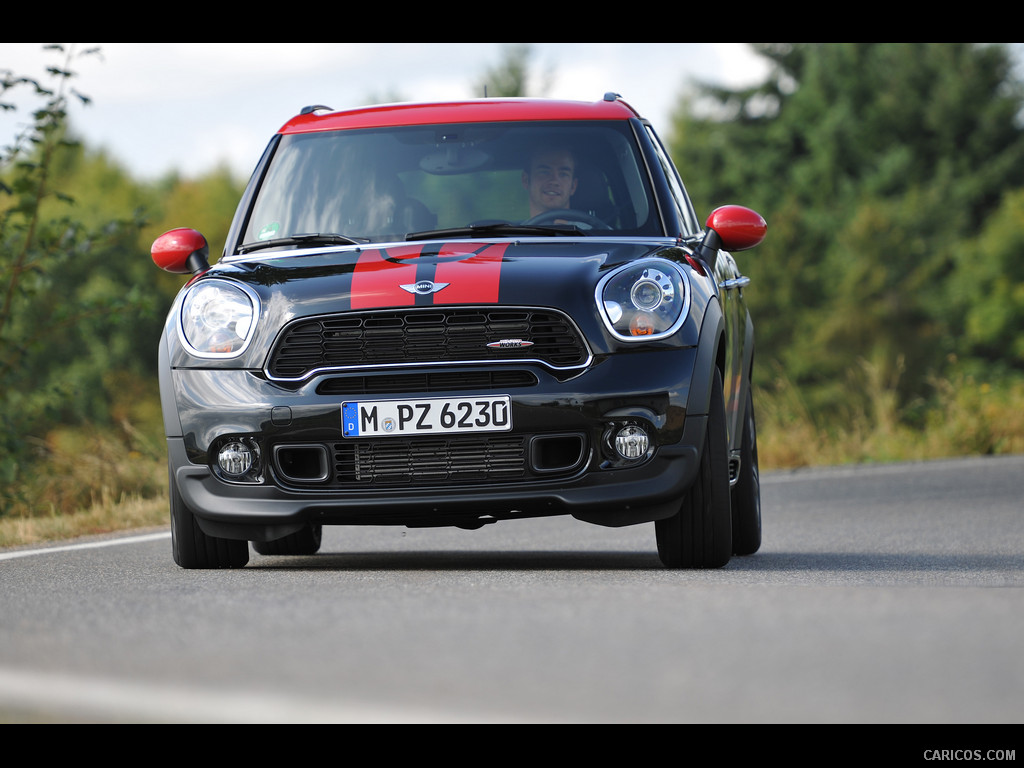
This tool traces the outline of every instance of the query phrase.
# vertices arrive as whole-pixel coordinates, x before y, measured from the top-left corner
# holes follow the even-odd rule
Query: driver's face
[[[574,160],[568,151],[552,150],[539,153],[532,158],[529,174],[523,173],[523,186],[528,191],[531,217],[550,210],[570,208],[570,199],[576,190],[577,180],[574,174]]]

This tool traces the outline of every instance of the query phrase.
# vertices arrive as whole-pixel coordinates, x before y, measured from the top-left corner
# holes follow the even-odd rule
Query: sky
[[[472,89],[487,70],[500,62],[504,43],[78,43],[76,51],[98,46],[102,54],[79,57],[71,69],[78,74],[73,85],[92,100],[90,106],[72,104],[71,125],[90,148],[103,149],[138,180],[155,179],[170,172],[193,178],[225,164],[241,177],[248,177],[273,133],[306,104],[324,104],[336,110],[393,100],[419,101],[483,96]],[[614,90],[666,134],[670,114],[687,87],[695,79],[735,87],[760,81],[767,70],[744,43],[531,43],[534,70],[551,78],[546,96],[593,101]],[[44,52],[41,43],[0,43],[0,70],[45,80],[45,65],[64,63],[56,54]],[[2,99],[19,105],[17,112],[0,113],[0,144],[8,144],[31,102],[7,94]]]

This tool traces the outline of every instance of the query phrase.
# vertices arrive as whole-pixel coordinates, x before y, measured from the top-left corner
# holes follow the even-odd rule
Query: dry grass
[[[165,496],[154,498],[128,498],[107,503],[100,502],[84,510],[77,511],[72,514],[55,514],[40,516],[20,516],[0,518],[0,549],[12,547],[29,546],[51,541],[71,539],[91,535],[168,525],[168,503]]]
[[[120,419],[116,427],[102,430],[86,427],[54,429],[36,444],[37,459],[31,475],[8,495],[6,515],[0,516],[0,547],[24,546],[46,541],[167,524],[168,516],[166,461],[162,436],[151,428],[141,430],[126,419]]]
[[[759,456],[763,470],[872,462],[915,461],[973,455],[1015,454],[1024,453],[1024,381],[987,382],[965,374],[952,379],[934,381],[935,401],[927,408],[916,408],[913,415],[901,411],[897,406],[891,383],[873,382],[868,390],[873,394],[863,409],[844,418],[841,423],[823,424],[812,416],[800,393],[785,381],[777,380],[772,390],[755,392],[758,427]]]

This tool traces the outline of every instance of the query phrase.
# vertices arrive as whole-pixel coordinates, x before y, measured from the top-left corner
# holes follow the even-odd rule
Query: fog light
[[[641,458],[646,454],[649,447],[649,438],[646,432],[638,426],[626,426],[616,434],[614,443],[617,451],[623,458],[632,459]]]
[[[242,477],[250,471],[256,462],[257,457],[254,449],[240,441],[231,441],[221,447],[218,453],[218,465],[222,472],[232,477]]]

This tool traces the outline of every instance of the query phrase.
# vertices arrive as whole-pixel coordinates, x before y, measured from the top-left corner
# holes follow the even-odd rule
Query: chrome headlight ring
[[[254,335],[260,312],[259,296],[250,288],[242,284],[220,279],[199,280],[187,290],[180,303],[178,329],[180,339],[188,351],[197,357],[209,359],[224,359],[238,357],[245,351]]]
[[[633,342],[654,341],[668,337],[678,331],[685,321],[690,306],[690,285],[686,272],[674,262],[659,258],[648,258],[629,263],[612,271],[599,282],[595,294],[598,311],[611,334],[620,341]]]

